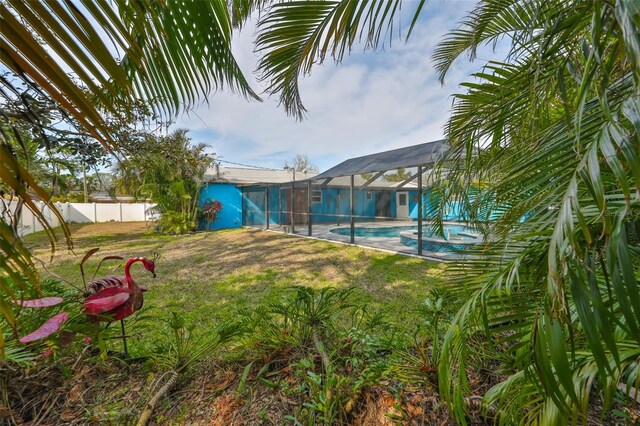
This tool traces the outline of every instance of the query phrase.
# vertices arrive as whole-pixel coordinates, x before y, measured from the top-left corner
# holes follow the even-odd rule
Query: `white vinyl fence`
[[[65,222],[70,223],[126,222],[133,221],[151,221],[157,219],[157,213],[152,209],[156,204],[144,203],[54,203]],[[23,207],[21,216],[18,228],[20,235],[24,235],[40,231],[44,229],[42,225],[33,213],[28,208]],[[36,204],[43,213],[48,222],[52,227],[59,226],[60,222],[58,218],[48,206],[43,202],[36,202]],[[15,202],[8,207],[12,212],[15,211]]]

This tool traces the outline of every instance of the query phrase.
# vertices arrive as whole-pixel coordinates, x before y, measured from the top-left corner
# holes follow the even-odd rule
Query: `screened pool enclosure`
[[[431,234],[429,226],[423,226],[423,213],[431,201],[430,170],[434,163],[439,160],[448,148],[442,140],[347,160],[318,175],[290,174],[288,181],[274,182],[281,179],[280,175],[263,172],[259,182],[248,182],[249,178],[236,181],[220,179],[209,184],[207,195],[215,198],[223,191],[237,191],[241,205],[237,207],[241,214],[241,225],[285,232],[406,253],[444,259],[455,257],[455,252],[479,241],[472,231],[457,223],[461,218],[457,206],[454,202],[445,213],[445,220],[450,221],[445,228],[445,237]],[[391,178],[381,179],[386,172],[391,172]]]

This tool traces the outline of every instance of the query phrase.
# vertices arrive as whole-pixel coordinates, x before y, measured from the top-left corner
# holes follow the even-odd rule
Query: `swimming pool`
[[[357,226],[353,228],[355,237],[377,237],[382,238],[399,237],[401,231],[409,231],[413,230],[417,232],[417,226],[391,226],[383,227],[365,226],[367,227]],[[343,227],[331,229],[330,232],[336,234],[346,236],[350,236],[350,227]]]
[[[459,234],[449,234],[447,239],[426,234],[422,239],[422,248],[424,252],[435,252],[442,253],[461,252],[471,246],[482,242],[482,236],[462,230]],[[409,247],[418,248],[418,240],[417,231],[402,231],[399,236],[402,244]]]
[[[444,238],[440,235],[431,231],[427,225],[423,226],[422,247],[424,252],[450,253],[463,251],[470,246],[482,242],[482,237],[471,228],[457,223],[443,223],[443,230]],[[354,237],[380,238],[382,242],[384,239],[400,239],[400,243],[406,246],[416,248],[418,247],[418,227],[414,225],[408,226],[382,226],[369,225],[354,227]],[[332,229],[329,232],[339,235],[346,236],[350,236],[350,226],[346,226]]]
[[[412,231],[417,234],[418,226],[357,226],[353,228],[355,237],[362,237],[385,238],[400,237],[403,232]],[[443,228],[445,240],[458,240],[471,241],[476,239],[472,234],[474,233],[472,229],[463,225],[455,224],[443,224]],[[346,236],[350,235],[350,227],[333,228],[329,231],[335,234]],[[437,234],[432,232],[425,226],[423,226],[423,238],[430,238],[443,239]]]

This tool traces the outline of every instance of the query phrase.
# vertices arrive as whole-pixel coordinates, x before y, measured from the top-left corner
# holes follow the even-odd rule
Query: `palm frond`
[[[164,2],[145,0],[133,2],[118,0],[113,2],[81,0],[60,2],[52,0],[33,2],[7,0],[0,3],[0,63],[15,75],[0,81],[0,94],[5,100],[23,105],[28,114],[14,117],[8,111],[0,111],[5,119],[22,119],[24,125],[37,127],[40,112],[30,108],[30,99],[24,94],[25,87],[52,101],[64,114],[70,117],[92,138],[99,142],[109,151],[116,151],[118,147],[104,116],[124,117],[129,105],[143,99],[162,120],[172,120],[181,110],[190,108],[213,92],[226,88],[252,99],[259,99],[244,77],[231,51],[232,22],[227,1],[221,0],[192,2],[187,0]],[[5,188],[11,188],[10,197],[18,197],[20,205],[28,207],[43,225],[54,247],[55,235],[33,200],[35,195],[49,204],[49,196],[35,181],[29,171],[19,164],[12,140],[21,138],[16,127],[3,122],[0,134],[0,178]],[[17,283],[38,285],[28,252],[19,254],[22,249],[15,230],[0,223],[3,234],[2,272],[3,285],[10,276]],[[4,305],[3,315],[11,323],[10,310]],[[62,220],[65,237],[70,245],[68,230]],[[54,214],[60,215],[53,205],[49,205]]]
[[[627,2],[618,2],[615,6],[591,1],[561,2],[497,2],[485,1],[465,19],[462,27],[443,42],[435,56],[442,78],[457,57],[506,36],[512,40],[512,49],[505,62],[489,62],[464,94],[458,95],[446,130],[452,148],[441,167],[440,205],[428,212],[436,217],[452,199],[463,203],[471,224],[487,234],[487,244],[469,253],[472,257],[452,268],[464,288],[466,300],[445,340],[440,375],[440,391],[459,421],[465,423],[466,368],[469,364],[468,338],[480,332],[497,343],[491,355],[513,366],[505,381],[487,393],[484,403],[497,406],[499,423],[566,423],[591,416],[589,401],[595,391],[603,396],[605,409],[610,407],[621,381],[632,383],[639,378],[636,363],[626,348],[640,343],[638,332],[640,306],[637,273],[640,263],[637,232],[638,193],[638,76],[633,58],[640,14]]]
[[[358,2],[349,0],[333,1],[316,1],[286,1],[273,4],[259,19],[256,48],[263,56],[258,65],[258,71],[262,80],[267,82],[267,93],[278,94],[287,113],[302,119],[306,111],[302,102],[299,86],[299,79],[310,72],[314,65],[322,64],[328,55],[338,64],[357,42],[363,43],[365,49],[375,49],[383,47],[388,40],[390,44],[396,30],[400,33],[400,18],[401,0],[369,1]],[[415,12],[409,15],[413,17],[408,34],[410,34],[423,8],[424,0],[410,4]]]

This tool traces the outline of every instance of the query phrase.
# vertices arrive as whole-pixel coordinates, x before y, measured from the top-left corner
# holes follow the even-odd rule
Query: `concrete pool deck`
[[[359,247],[368,248],[414,257],[437,261],[450,261],[463,259],[465,256],[460,254],[447,252],[433,252],[423,251],[423,255],[419,257],[417,248],[402,244],[399,236],[395,237],[371,237],[355,236],[355,243],[351,244],[349,235],[340,235],[330,231],[335,228],[348,229],[350,226],[348,222],[345,224],[313,224],[312,229],[312,236],[308,235],[308,225],[296,225],[294,234],[290,232],[290,226],[271,225],[269,230],[274,232],[285,233],[291,235],[340,243]],[[382,222],[356,222],[355,227],[374,227],[379,228],[388,227],[411,226],[417,226],[417,222],[413,221],[386,221]]]

